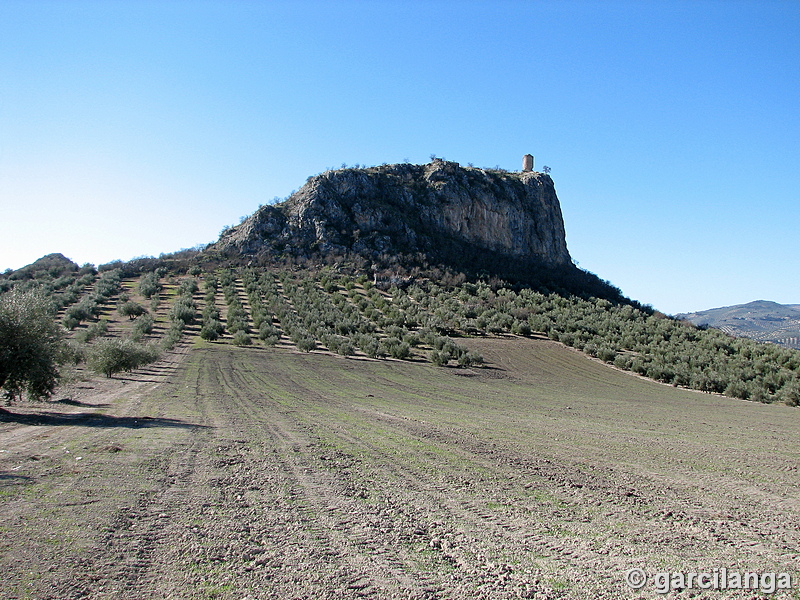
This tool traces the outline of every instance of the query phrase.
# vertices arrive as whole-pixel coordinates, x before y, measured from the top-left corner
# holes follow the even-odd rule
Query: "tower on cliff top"
[[[522,162],[522,172],[529,172],[533,171],[534,163],[534,157],[530,154],[524,154]]]

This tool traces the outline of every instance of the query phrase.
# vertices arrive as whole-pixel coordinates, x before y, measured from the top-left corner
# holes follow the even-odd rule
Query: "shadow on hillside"
[[[16,484],[21,484],[26,482],[31,481],[31,477],[23,475],[19,475],[7,473],[0,473],[0,484],[6,483],[11,485]]]
[[[92,408],[106,407],[111,405],[109,403],[97,404],[88,403],[73,399],[69,398],[65,398],[55,401],[55,403],[68,405],[73,406],[94,407]]]
[[[154,379],[148,379],[132,377],[115,376],[113,379],[120,381],[126,382],[149,383],[161,383]]]
[[[0,408],[0,422],[15,423],[29,425],[58,426],[73,425],[88,427],[107,428],[141,428],[162,427],[185,428],[207,428],[207,426],[182,421],[177,419],[144,417],[119,417],[97,413],[69,413],[41,412],[33,414],[15,413]]]

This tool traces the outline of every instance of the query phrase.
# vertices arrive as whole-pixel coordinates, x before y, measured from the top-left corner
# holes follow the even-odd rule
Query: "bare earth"
[[[0,419],[0,598],[144,600],[162,598],[285,599],[412,598],[642,598],[698,596],[697,589],[657,596],[651,583],[636,592],[625,586],[625,571],[637,566],[647,572],[732,570],[789,572],[795,576],[795,590],[775,596],[796,598],[800,560],[800,412],[783,406],[767,406],[674,389],[619,372],[548,341],[485,339],[467,341],[486,356],[490,366],[469,371],[400,362],[347,359],[323,354],[205,344],[176,353],[152,368],[125,378],[80,383],[56,397],[70,401],[17,407]],[[756,593],[727,591],[702,597],[757,598]]]

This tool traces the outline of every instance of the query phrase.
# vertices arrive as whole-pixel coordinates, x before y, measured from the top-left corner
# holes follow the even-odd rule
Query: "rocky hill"
[[[40,258],[33,263],[16,270],[8,270],[4,273],[0,275],[0,279],[19,280],[32,279],[55,278],[78,271],[80,266],[60,253],[51,253]]]
[[[770,301],[760,300],[749,303],[677,315],[697,325],[706,325],[720,329],[732,335],[751,338],[759,341],[770,342],[793,348],[800,348],[800,305],[784,305]]]
[[[389,255],[424,256],[426,260],[462,266],[483,266],[510,262],[527,267],[572,269],[560,206],[552,180],[548,175],[536,172],[511,172],[464,167],[457,163],[435,159],[426,165],[402,164],[332,170],[310,178],[303,187],[280,204],[264,206],[240,224],[225,231],[209,251],[225,254],[307,256],[311,253],[342,255],[355,254],[373,259]]]

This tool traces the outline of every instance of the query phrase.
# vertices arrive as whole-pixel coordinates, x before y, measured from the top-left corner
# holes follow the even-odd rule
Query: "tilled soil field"
[[[486,339],[470,341],[489,363],[481,369],[444,369],[425,364],[347,359],[319,353],[302,354],[283,349],[243,349],[207,344],[132,378],[79,384],[63,402],[13,408],[0,424],[0,598],[73,599],[218,598],[222,599],[475,598],[641,598],[698,596],[701,590],[674,589],[666,596],[656,594],[655,572],[788,572],[795,577],[800,565],[800,412],[784,406],[767,406],[673,389],[617,371],[550,341]],[[624,581],[631,568],[640,568],[651,577],[640,590],[631,590]],[[757,591],[702,591],[703,597],[756,598]],[[798,597],[796,587],[775,597]]]

